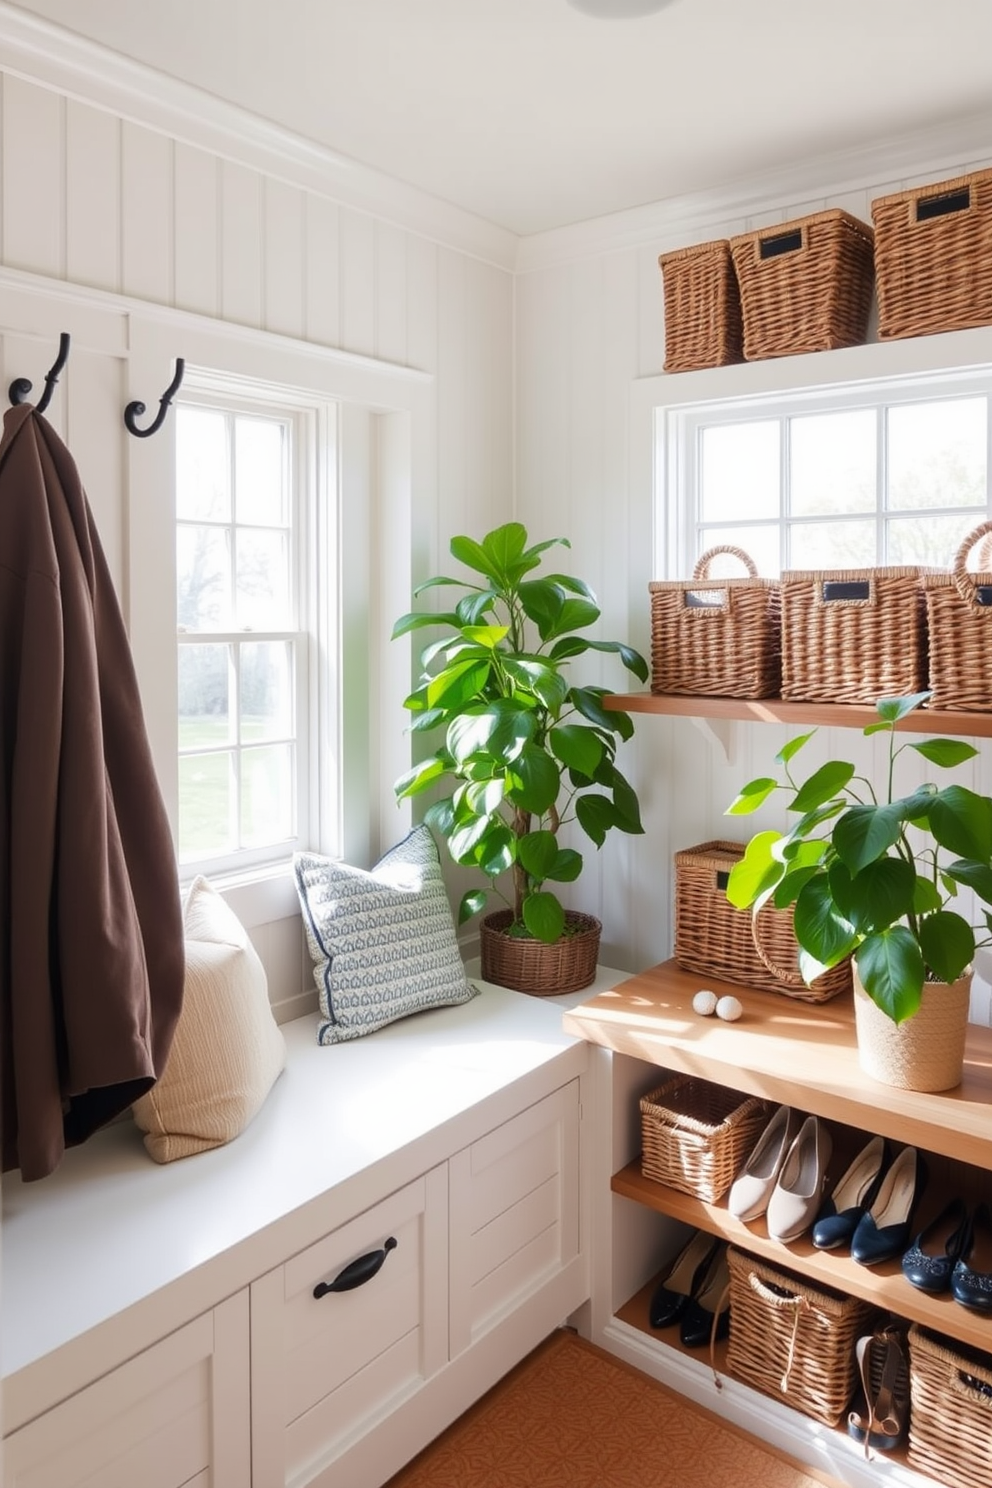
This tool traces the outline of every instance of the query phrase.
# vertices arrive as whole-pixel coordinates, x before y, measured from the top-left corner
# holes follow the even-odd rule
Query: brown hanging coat
[[[150,1087],[163,1070],[181,1005],[184,969],[182,917],[173,843],[152,764],[132,661],[119,605],[75,464],[51,426],[27,404],[7,410],[0,450],[0,1063],[3,1169],[19,1167],[25,1181],[44,1177],[58,1165],[66,1146],[81,1142]]]

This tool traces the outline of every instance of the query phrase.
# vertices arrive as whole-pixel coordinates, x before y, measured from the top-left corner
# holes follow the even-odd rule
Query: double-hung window
[[[312,418],[305,410],[204,396],[176,407],[176,572],[178,712],[178,848],[183,871],[225,872],[283,859],[307,839],[309,755],[311,733],[309,603],[304,537],[308,504],[305,486],[312,471]]]
[[[686,577],[703,551],[725,543],[747,551],[764,577],[789,569],[837,569],[916,564],[948,568],[963,537],[988,514],[992,370],[976,372],[887,379],[883,382],[798,391],[757,399],[731,399],[677,410],[674,458],[678,474],[667,513],[659,513],[661,540],[657,570],[673,577]]]

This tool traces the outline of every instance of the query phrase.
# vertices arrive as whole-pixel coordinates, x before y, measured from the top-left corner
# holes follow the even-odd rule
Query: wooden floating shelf
[[[823,1118],[924,1148],[992,1172],[992,1029],[969,1025],[964,1080],[955,1090],[940,1094],[921,1094],[879,1084],[862,1072],[858,1059],[852,997],[848,993],[822,1004],[808,1004],[785,994],[754,990],[683,972],[672,959],[602,992],[564,1014],[564,1030],[588,1041],[657,1066],[711,1080],[747,1094],[793,1106]],[[691,1006],[694,993],[706,985],[719,995],[730,992],[742,1002],[743,1016],[734,1024],[697,1015]]]
[[[862,728],[880,721],[874,706],[835,703],[787,702],[775,697],[757,700],[668,694],[633,693],[608,695],[603,701],[606,708],[634,713],[719,720]],[[992,738],[992,711],[985,713],[923,708],[896,723],[897,730],[904,732]]]

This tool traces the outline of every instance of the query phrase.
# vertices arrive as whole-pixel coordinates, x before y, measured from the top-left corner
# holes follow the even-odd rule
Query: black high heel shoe
[[[667,1274],[654,1291],[649,1305],[649,1323],[654,1328],[668,1327],[680,1319],[701,1282],[704,1272],[721,1241],[716,1237],[697,1229],[675,1258]]]
[[[699,1288],[682,1314],[680,1322],[680,1339],[683,1346],[690,1348],[701,1347],[727,1336],[729,1328],[730,1281],[726,1243],[720,1243],[714,1253],[700,1282]]]
[[[865,1211],[870,1208],[879,1192],[890,1157],[887,1140],[876,1135],[860,1151],[838,1181],[829,1197],[823,1203],[812,1226],[811,1239],[815,1248],[828,1250],[848,1246]]]
[[[887,1171],[874,1201],[861,1217],[851,1239],[850,1253],[853,1259],[862,1265],[874,1265],[904,1253],[909,1240],[912,1216],[926,1182],[927,1170],[923,1156],[913,1147],[904,1147]]]

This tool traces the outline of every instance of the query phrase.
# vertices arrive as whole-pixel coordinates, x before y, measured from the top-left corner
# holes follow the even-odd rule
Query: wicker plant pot
[[[550,996],[586,988],[595,980],[602,926],[600,921],[591,916],[573,911],[566,911],[567,933],[551,945],[535,939],[506,935],[505,930],[514,920],[511,911],[500,911],[485,917],[481,923],[481,975],[484,980],[538,996]]]
[[[897,1025],[877,1006],[863,989],[855,966],[854,973],[854,1000],[859,1059],[862,1069],[874,1079],[893,1087],[920,1092],[937,1092],[955,1088],[962,1080],[972,974],[969,970],[953,984],[925,983],[919,1011],[912,1017]]]

